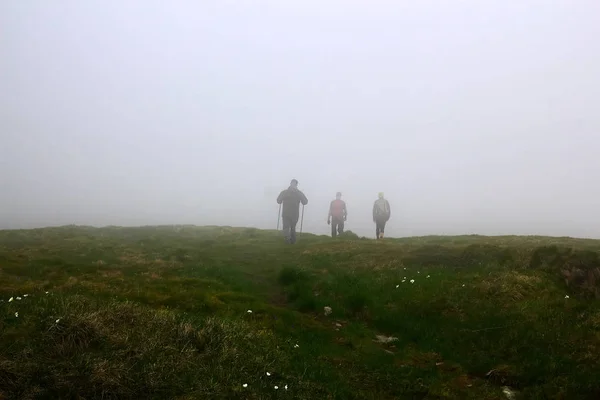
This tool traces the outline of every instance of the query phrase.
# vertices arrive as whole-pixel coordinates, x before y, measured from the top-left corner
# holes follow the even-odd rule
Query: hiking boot
[[[382,231],[379,236],[379,239],[383,239],[384,238],[384,234]]]

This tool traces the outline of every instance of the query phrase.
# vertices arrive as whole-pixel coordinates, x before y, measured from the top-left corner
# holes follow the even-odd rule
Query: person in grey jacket
[[[384,235],[385,226],[387,222],[391,216],[391,211],[389,203],[384,197],[384,194],[380,192],[378,196],[378,200],[375,201],[373,208],[373,220],[376,224],[376,239],[383,239]]]
[[[277,199],[277,203],[282,205],[282,211],[281,216],[283,224],[283,231],[287,243],[294,244],[296,241],[296,226],[299,219],[299,204],[305,205],[309,202],[303,192],[298,189],[298,180],[293,179],[288,188],[280,193]]]

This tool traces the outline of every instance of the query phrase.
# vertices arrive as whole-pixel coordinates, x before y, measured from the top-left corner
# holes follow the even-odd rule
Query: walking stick
[[[303,225],[304,209],[305,206],[303,204],[302,211],[301,224],[300,233],[302,233]]]
[[[279,225],[280,221],[281,211],[282,204],[279,204],[279,209],[277,223],[277,232],[279,229]]]

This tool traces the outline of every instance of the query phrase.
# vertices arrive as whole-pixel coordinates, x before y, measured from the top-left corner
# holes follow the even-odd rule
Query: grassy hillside
[[[598,241],[539,237],[430,237],[377,241],[348,237],[339,240],[304,234],[296,246],[286,246],[276,232],[247,229],[184,226],[180,227],[108,228],[69,227],[0,232],[0,399],[74,398],[99,399],[503,399],[512,394],[524,399],[600,399],[600,321]]]

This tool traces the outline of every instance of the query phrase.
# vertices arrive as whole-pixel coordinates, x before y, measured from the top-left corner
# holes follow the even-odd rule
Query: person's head
[[[340,193],[342,192],[337,192],[336,194],[336,198],[337,200],[341,199],[342,194]]]
[[[298,181],[296,179],[292,179],[291,184],[290,182],[290,187],[295,188],[297,188],[298,184]]]
[[[384,193],[383,192],[379,192],[378,194],[378,198],[381,199],[385,198],[384,197]]]

